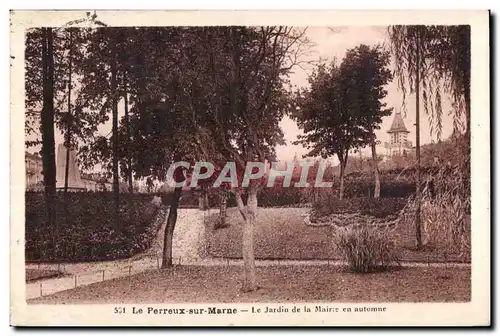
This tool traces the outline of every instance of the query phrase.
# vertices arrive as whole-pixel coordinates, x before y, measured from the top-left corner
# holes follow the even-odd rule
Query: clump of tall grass
[[[363,225],[355,228],[340,230],[336,236],[335,243],[337,247],[347,262],[350,270],[357,273],[366,273],[386,271],[393,267],[399,267],[401,258],[399,251],[389,233],[383,230],[367,225]]]
[[[430,176],[426,176],[426,183],[424,183],[421,201],[421,217],[423,242],[438,248],[446,254],[455,254],[461,257],[466,257],[470,252],[470,212],[471,200],[470,177],[470,152],[467,141],[462,138],[454,139],[456,144],[454,153],[451,153],[459,158],[453,165],[448,162],[442,162]],[[414,222],[417,204],[415,197],[411,197],[404,212],[405,220]]]

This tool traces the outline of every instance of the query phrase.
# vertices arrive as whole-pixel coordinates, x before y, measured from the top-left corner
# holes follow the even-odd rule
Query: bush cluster
[[[416,183],[403,181],[395,183],[391,182],[382,182],[380,190],[380,197],[385,198],[406,198],[412,196],[416,191]],[[371,181],[363,180],[359,180],[347,181],[344,192],[344,197],[351,197],[355,198],[362,197],[369,197],[374,195],[375,189],[375,184]]]
[[[401,255],[396,247],[394,242],[386,231],[366,225],[355,228],[351,228],[341,231],[336,237],[335,244],[347,262],[350,270],[357,273],[367,273],[385,271],[396,266],[400,266]]]
[[[293,188],[273,187],[267,188],[267,187],[260,190],[258,194],[258,203],[259,207],[279,207],[297,205],[303,203],[303,188]],[[199,205],[199,194],[193,192],[189,192],[182,196],[180,203],[180,208],[197,208]],[[215,208],[219,207],[220,198],[219,198],[219,189],[207,189],[208,196],[209,208]],[[237,206],[235,197],[233,193],[228,193],[227,207],[233,207]],[[245,205],[247,200],[247,195],[243,193],[242,198]]]
[[[315,203],[313,207],[313,212],[316,217],[328,216],[332,214],[358,213],[379,218],[398,215],[401,210],[407,205],[407,198],[371,198],[367,197],[361,198],[345,198],[341,200],[335,197],[331,196]]]
[[[257,195],[259,207],[299,207],[305,204],[321,202],[334,198],[335,189],[325,188],[298,188],[288,187],[288,188],[277,186],[278,187],[262,188]],[[384,204],[391,203],[393,199],[406,199],[415,192],[415,184],[398,183],[394,184],[389,183],[381,185],[381,198],[378,199],[372,198],[374,189],[373,183],[355,181],[351,184],[347,184],[344,195],[346,199],[355,199],[354,201],[347,201],[348,203],[353,202],[357,204],[357,199],[370,199],[368,203],[379,202],[380,199],[389,199]],[[188,192],[182,196],[180,203],[180,208],[198,208],[199,204],[199,194],[192,192]],[[209,208],[218,208],[220,199],[218,189],[207,189]],[[228,193],[227,207],[236,207],[236,200],[233,193]],[[243,193],[242,198],[245,205],[247,200],[247,195]],[[343,208],[345,204],[341,204]]]
[[[114,219],[115,209],[112,193],[106,192],[85,192],[69,193],[66,205],[62,193],[58,193],[56,197],[56,223],[47,223],[47,214],[46,205],[43,193],[26,192],[25,207],[26,229],[25,233],[26,243],[25,248],[27,261],[87,261],[110,260],[130,257],[135,254],[146,250],[152,243],[160,226],[161,222],[159,215],[160,207],[152,202],[153,196],[140,194],[120,194],[119,227],[115,226]],[[58,238],[56,245],[53,238],[56,233]]]

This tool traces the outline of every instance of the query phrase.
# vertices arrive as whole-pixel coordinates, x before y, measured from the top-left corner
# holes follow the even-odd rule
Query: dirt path
[[[101,281],[128,276],[161,267],[164,234],[168,212],[159,213],[163,222],[155,240],[149,250],[128,259],[102,262],[63,263],[59,264],[44,263],[36,264],[26,264],[26,269],[30,269],[51,271],[55,270],[64,273],[65,276],[56,278],[39,280],[27,284],[27,298],[32,298],[57,292]],[[199,245],[202,241],[204,234],[203,212],[196,209],[179,209],[177,223],[174,235],[173,256],[175,264],[200,264]]]
[[[59,269],[64,272],[70,274],[78,274],[107,270],[114,268],[121,268],[142,263],[149,265],[152,261],[156,261],[157,257],[161,258],[163,250],[163,242],[168,212],[159,213],[163,218],[163,222],[151,247],[146,251],[127,259],[109,261],[89,262],[67,263],[53,264],[55,263],[27,263],[25,268],[36,269]],[[196,209],[179,209],[177,223],[174,234],[173,258],[185,261],[194,260],[198,259],[198,243],[204,234],[203,217],[203,212]]]

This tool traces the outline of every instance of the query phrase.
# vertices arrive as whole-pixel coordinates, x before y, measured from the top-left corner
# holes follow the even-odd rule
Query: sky
[[[308,27],[307,34],[313,45],[310,52],[309,59],[324,59],[329,61],[335,58],[340,62],[348,50],[360,44],[374,45],[387,43],[386,27],[350,26],[348,27]],[[291,161],[295,155],[299,157],[307,153],[306,149],[299,145],[291,145],[301,132],[294,121],[286,117],[280,122],[285,135],[286,145],[276,147],[277,159],[281,161]],[[408,138],[415,145],[415,99],[413,95],[407,97],[407,114],[403,115],[406,128],[410,131]],[[386,102],[388,107],[393,107],[395,112],[401,111],[402,101],[402,95],[396,82],[392,81],[386,88],[388,94],[384,101]],[[307,79],[312,70],[312,66],[306,66],[302,68],[296,68],[290,79],[293,86],[303,87],[308,85]],[[420,123],[421,127],[421,144],[429,143],[436,140],[436,136],[431,134],[427,116],[421,107]],[[382,143],[389,141],[389,136],[386,132],[392,123],[393,116],[384,117],[380,130],[376,132],[377,139],[381,142],[381,146],[376,150],[380,153],[386,153]],[[443,104],[443,121],[442,138],[448,137],[453,129],[452,117],[447,112],[452,106],[445,98]],[[107,135],[111,132],[111,115],[109,121],[99,126],[98,134]],[[57,148],[58,144],[63,142],[63,138],[60,132],[56,130],[55,139]],[[119,117],[123,116],[124,112],[123,100],[119,105]],[[27,149],[31,152],[40,150],[40,148],[34,147]],[[369,149],[367,148],[362,151],[364,155],[369,155]],[[337,163],[336,158],[331,158],[332,163]],[[28,140],[33,140],[34,136],[30,136]]]
[[[308,36],[315,44],[312,51],[315,58],[323,58],[330,61],[336,58],[340,63],[348,50],[362,44],[370,45],[383,44],[388,44],[385,27],[374,27],[352,26],[350,27],[337,27],[330,29],[326,27],[310,27],[307,32]],[[402,112],[406,128],[411,132],[408,136],[408,140],[415,146],[415,96],[407,96],[407,110],[406,116],[402,111],[402,94],[398,88],[397,82],[393,81],[385,87],[388,93],[384,101],[388,107],[394,107],[393,115],[384,118],[380,130],[376,132],[377,139],[382,142],[376,151],[385,154],[383,143],[389,140],[389,134],[385,133],[389,130],[395,112]],[[295,122],[286,116],[281,124],[288,145],[277,147],[277,157],[283,161],[291,161],[297,153],[298,158],[307,153],[306,149],[299,145],[295,146],[291,143],[297,139],[297,135],[301,133]],[[436,135],[431,134],[427,115],[423,111],[422,105],[420,119],[420,140],[421,144],[429,143],[437,140]],[[453,118],[446,113],[452,106],[448,101],[443,101],[443,121],[442,138],[448,137],[453,132]],[[307,76],[312,72],[310,68],[296,70],[291,79],[293,85],[302,86],[307,86]],[[367,155],[370,149],[366,148],[362,152]],[[335,157],[332,162],[337,162]]]

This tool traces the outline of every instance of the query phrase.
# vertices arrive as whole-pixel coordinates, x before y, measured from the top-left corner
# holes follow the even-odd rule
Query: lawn
[[[28,301],[29,304],[75,304],[190,303],[213,302],[225,303],[254,302],[264,303],[273,302],[454,302],[470,301],[471,284],[470,277],[470,269],[454,268],[407,268],[385,273],[359,274],[349,273],[333,266],[277,266],[256,268],[259,290],[251,293],[240,292],[241,285],[242,269],[236,266],[220,267],[179,266],[174,269],[151,271],[125,278],[115,279],[76,288]]]
[[[340,254],[333,242],[333,229],[327,226],[319,227],[305,225],[303,215],[309,210],[305,208],[258,208],[254,235],[255,257],[259,259],[325,259],[338,260],[342,259]],[[243,221],[236,208],[232,208],[227,210],[229,227],[213,231],[213,222],[217,219],[218,213],[214,213],[208,217],[205,222],[207,229],[208,252],[212,257],[225,258],[241,258],[242,225]],[[415,251],[414,227],[409,223],[401,223],[391,234],[397,246],[401,251],[403,261],[430,262],[443,262],[470,261],[470,255],[462,256],[450,253],[445,253],[439,248],[427,247],[420,251]]]

